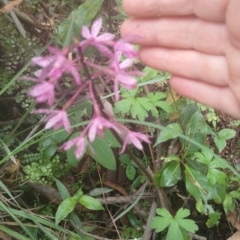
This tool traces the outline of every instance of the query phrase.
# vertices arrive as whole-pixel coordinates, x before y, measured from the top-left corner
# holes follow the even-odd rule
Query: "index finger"
[[[123,7],[127,14],[133,17],[142,18],[146,18],[164,16],[178,16],[195,15],[200,18],[207,20],[220,22],[224,21],[226,9],[228,4],[229,0],[210,0],[212,1],[206,0],[123,0]]]

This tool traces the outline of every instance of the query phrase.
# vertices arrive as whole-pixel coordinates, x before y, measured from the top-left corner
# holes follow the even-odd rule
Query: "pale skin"
[[[121,30],[122,36],[136,35],[134,42],[141,46],[139,54],[140,60],[147,65],[157,69],[167,71],[173,74],[170,83],[172,88],[182,95],[222,111],[237,119],[240,119],[240,0],[123,0],[123,7],[130,18],[123,23]]]

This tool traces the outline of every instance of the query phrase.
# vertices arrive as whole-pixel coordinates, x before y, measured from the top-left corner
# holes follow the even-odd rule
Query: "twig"
[[[188,233],[188,237],[189,235],[190,239],[201,240],[207,240],[207,238],[200,236],[196,234],[190,233]]]
[[[151,207],[148,218],[146,226],[144,232],[143,239],[145,240],[149,240],[151,239],[152,231],[153,231],[150,226],[150,224],[152,220],[152,219],[156,214],[157,203],[154,201],[153,200]]]

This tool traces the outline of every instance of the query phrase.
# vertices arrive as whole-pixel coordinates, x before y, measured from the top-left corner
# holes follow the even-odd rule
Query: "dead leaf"
[[[235,212],[229,211],[227,215],[227,219],[231,224],[231,225],[237,229],[239,232],[240,230],[240,219],[238,217],[238,212],[237,214],[235,210]]]
[[[239,240],[240,238],[240,232],[238,231],[236,232],[229,238],[226,240]]]
[[[19,6],[19,4],[24,0],[14,0],[16,1],[12,1],[7,4],[7,5],[0,9],[0,12],[4,13],[8,13],[12,11],[12,9]]]
[[[18,170],[20,166],[20,161],[18,160],[17,159],[16,163],[9,166],[4,169],[7,171],[7,172],[12,174]]]
[[[104,181],[103,184],[111,188],[116,190],[122,194],[122,195],[127,196],[128,195],[124,188],[116,184],[109,181]]]

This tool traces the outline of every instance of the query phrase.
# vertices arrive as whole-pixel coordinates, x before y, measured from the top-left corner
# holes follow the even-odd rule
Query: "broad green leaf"
[[[49,134],[49,132],[47,132],[44,134],[43,135],[44,138],[40,140],[39,145],[39,149],[41,150],[47,147],[53,143],[54,141],[52,136],[48,136]]]
[[[79,199],[83,196],[83,192],[81,188],[74,194],[74,196],[73,197],[76,202],[80,200]]]
[[[155,144],[153,145],[155,146],[160,143],[178,137],[179,133],[182,133],[183,132],[181,127],[180,124],[176,123],[172,123],[168,125],[160,132],[160,134],[157,139]]]
[[[91,22],[98,12],[103,2],[103,0],[87,0],[83,3],[69,15],[67,19],[66,19],[59,25],[58,29],[58,33],[56,37],[57,38],[61,41],[63,42],[67,37],[69,29],[69,27],[71,24],[73,18],[73,33],[72,35],[78,39],[79,39],[80,34],[82,26],[89,26]]]
[[[99,200],[92,197],[91,196],[83,195],[82,198],[81,196],[79,200],[80,204],[81,204],[88,209],[93,210],[104,210],[103,206],[102,205]]]
[[[113,133],[109,130],[105,130],[104,133],[104,135],[103,139],[109,146],[110,147],[114,148],[115,147],[121,147],[121,145],[116,138]]]
[[[174,185],[178,182],[181,177],[181,171],[180,162],[175,161],[171,161],[171,162],[166,163],[160,171],[155,175],[154,179],[157,186],[165,187],[169,187]]]
[[[97,137],[95,139],[87,149],[89,155],[96,161],[104,167],[111,170],[116,170],[116,163],[114,155],[111,149],[107,143],[103,140]]]
[[[240,191],[239,190],[237,191],[231,191],[229,194],[230,196],[239,200],[240,200]]]
[[[218,149],[219,153],[223,152],[222,151],[226,146],[226,141],[223,139],[221,139],[216,137],[215,136],[214,141]]]
[[[55,181],[59,192],[63,200],[65,200],[65,199],[70,197],[70,195],[67,189],[64,184],[62,184],[59,180],[55,178]]]
[[[128,164],[130,165],[127,165],[126,170],[126,174],[129,179],[129,180],[133,180],[135,177],[136,173],[136,169],[132,164]]]
[[[62,143],[69,135],[69,133],[65,131],[66,130],[62,128],[57,131],[54,131],[56,132],[52,135],[52,139],[57,143]]]
[[[227,140],[232,138],[236,135],[236,131],[232,129],[222,129],[218,134],[219,138],[222,139]]]
[[[60,221],[61,221],[69,215],[73,210],[75,206],[76,202],[74,199],[75,198],[70,197],[70,198],[65,199],[59,206],[56,213],[55,218],[55,223],[58,225]]]
[[[57,148],[57,144],[53,141],[54,142],[50,142],[52,143],[46,147],[41,149],[41,157],[46,160],[50,160],[56,152]]]
[[[208,227],[209,228],[213,227],[213,226],[218,224],[218,220],[220,219],[221,213],[217,212],[214,212],[209,214],[209,218],[206,224]]]

